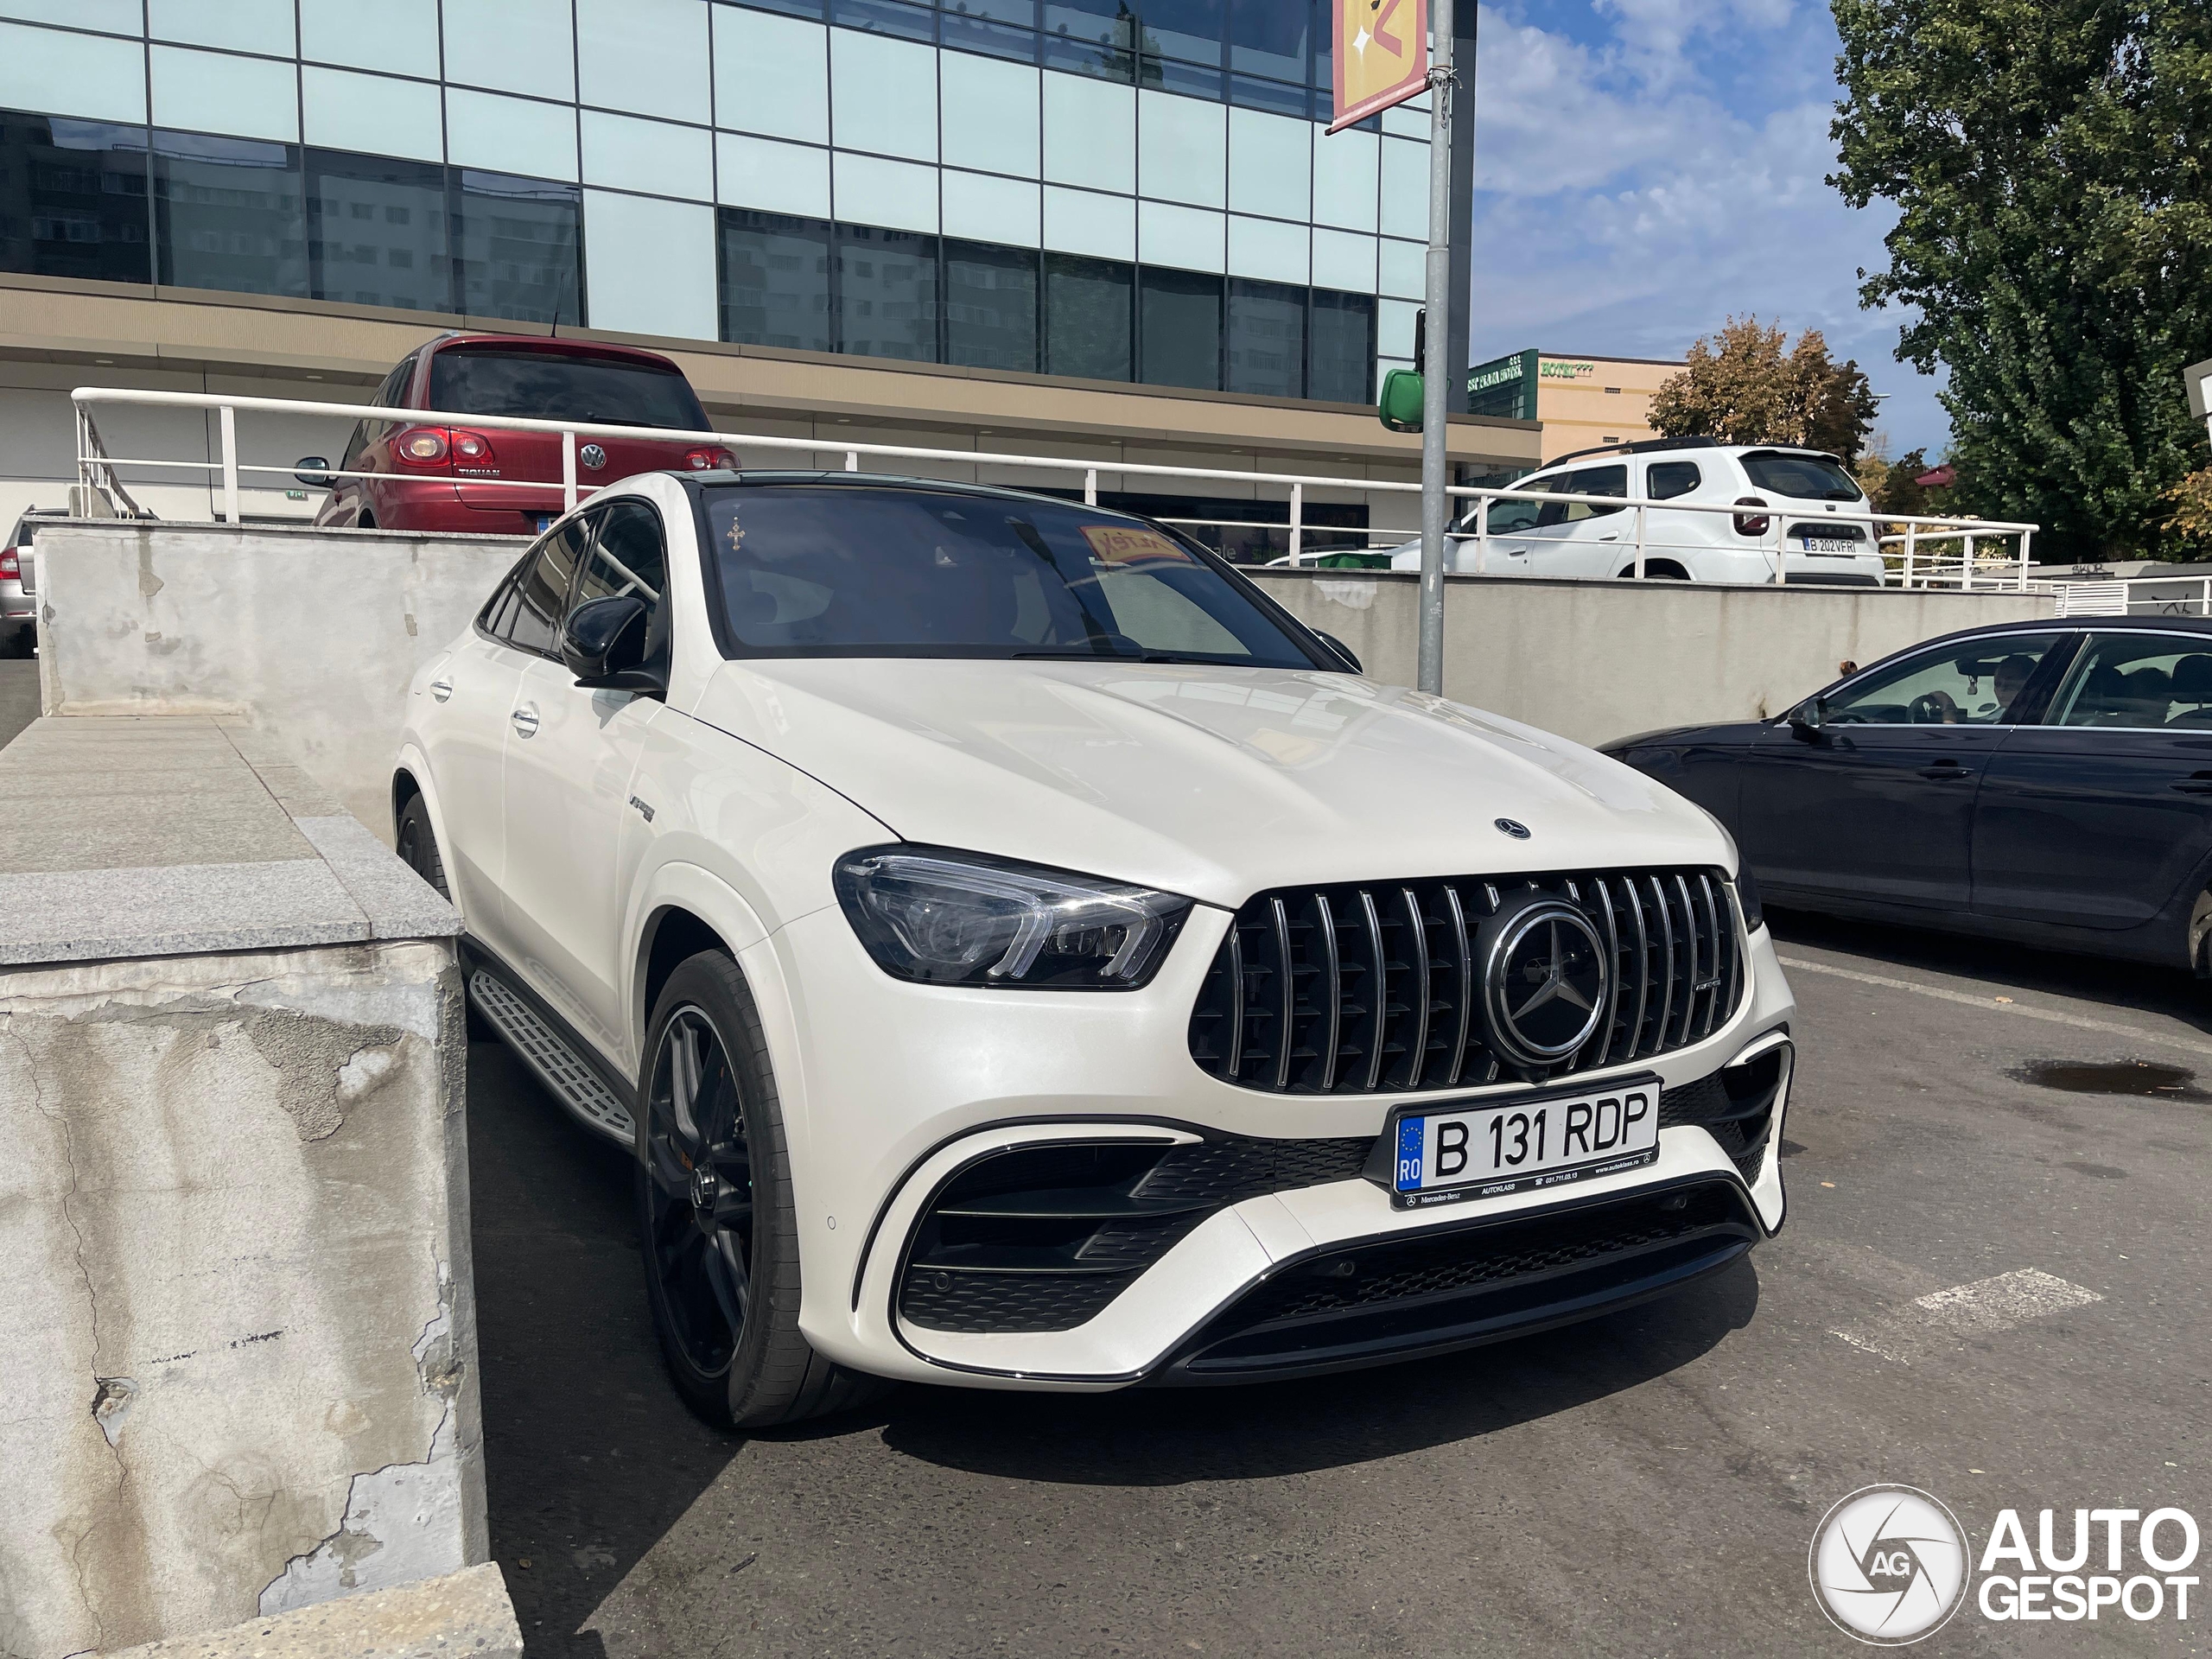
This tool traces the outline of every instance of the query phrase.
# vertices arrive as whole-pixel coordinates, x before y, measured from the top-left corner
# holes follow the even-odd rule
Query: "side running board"
[[[593,1068],[517,994],[493,974],[479,967],[469,979],[469,995],[480,1013],[569,1112],[587,1126],[627,1148],[634,1147],[635,1129],[632,1116]]]

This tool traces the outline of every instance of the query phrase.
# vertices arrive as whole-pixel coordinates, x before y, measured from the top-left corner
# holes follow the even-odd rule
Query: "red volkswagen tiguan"
[[[663,356],[634,348],[561,339],[450,333],[424,344],[392,369],[370,405],[395,412],[391,418],[365,418],[357,425],[338,471],[370,476],[333,479],[325,457],[306,457],[299,464],[301,482],[331,490],[315,522],[321,525],[518,534],[536,534],[563,510],[561,437],[557,435],[410,421],[404,410],[430,410],[462,416],[528,417],[696,432],[709,429],[707,416],[679,368]],[[641,436],[579,435],[577,474],[580,493],[638,473],[671,468],[704,470],[736,465],[726,448],[695,442]]]

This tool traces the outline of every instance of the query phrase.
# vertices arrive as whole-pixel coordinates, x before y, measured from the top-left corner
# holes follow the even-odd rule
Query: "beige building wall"
[[[1662,383],[1686,365],[1681,361],[1573,357],[1545,353],[1541,356],[1536,411],[1541,424],[1541,454],[1546,462],[1577,451],[1617,442],[1635,442],[1656,436],[1648,421],[1650,405]]]

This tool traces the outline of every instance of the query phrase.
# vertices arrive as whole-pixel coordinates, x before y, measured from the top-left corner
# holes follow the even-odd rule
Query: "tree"
[[[1863,275],[1862,303],[1913,307],[1898,354],[1927,372],[1947,366],[1961,506],[1976,513],[2043,524],[2036,550],[2051,559],[2150,556],[2177,550],[2164,540],[2169,492],[2202,460],[2202,434],[2190,423],[2180,377],[2184,364],[2212,348],[2212,8],[2188,0],[1834,0],[1845,96],[1834,127],[1841,168],[1831,181],[1854,207],[1886,199],[1900,209],[1884,270]]]
[[[1669,437],[1709,436],[1731,443],[1787,443],[1827,450],[1853,464],[1861,453],[1877,410],[1867,379],[1853,360],[1835,365],[1819,330],[1807,330],[1789,350],[1783,329],[1731,316],[1715,339],[1700,339],[1689,352],[1686,369],[1662,385],[1649,415],[1655,430]]]

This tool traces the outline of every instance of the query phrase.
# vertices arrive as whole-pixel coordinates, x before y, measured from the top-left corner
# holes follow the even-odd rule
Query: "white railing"
[[[578,455],[584,441],[604,437],[749,450],[841,455],[845,470],[859,472],[862,458],[990,467],[1082,479],[1084,502],[1096,505],[1100,475],[1270,486],[1288,491],[1288,524],[1247,519],[1173,518],[1165,522],[1196,528],[1288,530],[1289,554],[1277,563],[1307,566],[1335,551],[1306,548],[1306,535],[1405,541],[1415,532],[1313,524],[1305,516],[1308,489],[1360,495],[1420,495],[1419,482],[1162,465],[1103,458],[1055,457],[700,429],[688,430],[232,395],[83,387],[73,391],[79,486],[126,516],[148,517],[123,487],[119,468],[195,472],[219,479],[222,521],[240,522],[240,488],[246,475],[294,476],[298,464],[249,463],[239,459],[238,412],[556,435],[561,442],[563,512],[601,486],[579,481]],[[1710,545],[1654,538],[1651,514],[1704,514],[1769,520],[1758,537],[1737,536],[1732,546],[1767,555],[1777,583],[1788,582],[1788,557],[1808,556],[1787,546],[1791,531],[1809,523],[1858,525],[1867,546],[1883,550],[1885,580],[1904,587],[2029,587],[2034,524],[1823,512],[1780,505],[1751,507],[1454,485],[1447,492],[1467,505],[1474,531],[1452,538],[1474,546],[1473,573],[1491,570],[1490,508],[1499,501],[1536,501],[1633,512],[1633,534],[1615,537],[1625,567],[1641,578],[1649,560]],[[219,458],[191,461],[108,454],[92,412],[99,404],[216,411],[219,416]],[[471,487],[547,491],[549,480],[456,476]],[[318,475],[331,480],[386,475],[327,467]],[[1989,543],[2016,543],[1993,555]],[[1957,553],[1929,552],[1956,543]]]
[[[2212,616],[2212,576],[2144,576],[2133,578],[2053,582],[2050,586],[2057,596],[2060,616]]]

